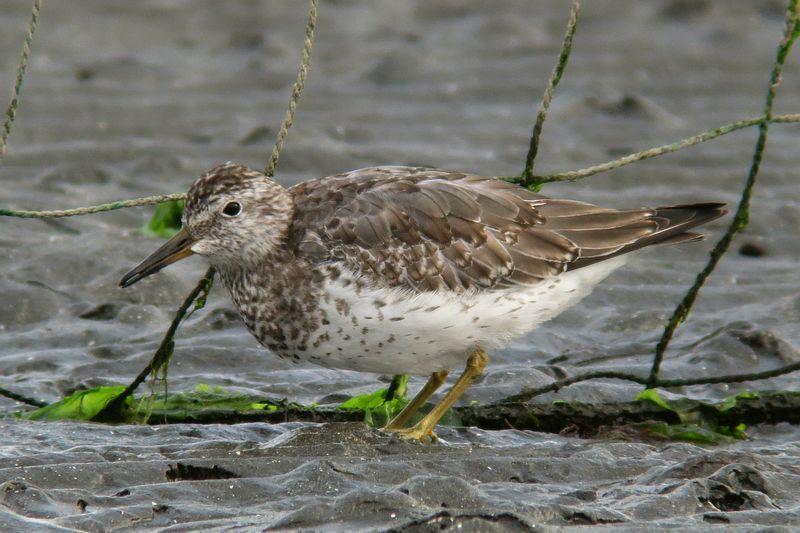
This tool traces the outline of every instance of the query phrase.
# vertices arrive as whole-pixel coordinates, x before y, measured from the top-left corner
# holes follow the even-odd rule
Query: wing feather
[[[616,210],[571,200],[552,199],[500,180],[456,172],[410,167],[374,167],[301,183],[289,189],[295,201],[295,213],[287,242],[293,251],[316,263],[336,261],[376,283],[419,291],[489,289],[537,283],[571,269],[578,268],[658,241],[681,242],[698,238],[685,230],[722,215],[721,204]]]

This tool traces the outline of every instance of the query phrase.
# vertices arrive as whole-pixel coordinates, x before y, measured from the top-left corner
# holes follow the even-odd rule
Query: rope
[[[559,58],[548,81],[533,130],[527,155],[525,167],[522,176],[522,185],[526,187],[537,186],[533,179],[533,171],[534,161],[537,155],[540,137],[545,119],[556,88],[563,74],[570,56],[580,8],[580,0],[574,0],[572,6]]]
[[[4,158],[8,136],[9,136],[15,119],[21,92],[28,64],[28,61],[42,3],[42,0],[35,0],[33,4],[32,12],[20,59],[10,102],[6,111],[6,116],[0,136],[0,160]]]
[[[725,233],[712,250],[706,265],[696,278],[695,282],[675,309],[664,330],[661,338],[657,345],[647,387],[656,387],[661,364],[665,353],[677,327],[686,320],[701,288],[729,247],[734,235],[744,230],[749,221],[749,203],[759,170],[767,140],[767,134],[772,114],[773,103],[781,78],[783,66],[793,44],[800,34],[800,16],[798,12],[798,0],[790,0],[786,18],[786,25],[783,37],[778,47],[775,63],[772,70],[764,105],[763,116],[759,123],[759,132],[748,176],[734,217]]]
[[[284,118],[281,124],[273,150],[264,172],[268,176],[273,176],[286,137],[289,129],[293,124],[295,112],[301,95],[304,88],[312,53],[317,16],[317,0],[311,0],[311,2],[305,34],[305,38],[301,62],[298,71],[297,78],[293,86],[290,101]]]

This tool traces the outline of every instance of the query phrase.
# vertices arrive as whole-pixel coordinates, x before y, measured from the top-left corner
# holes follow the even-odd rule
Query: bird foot
[[[432,428],[425,428],[414,426],[410,428],[394,428],[386,427],[381,430],[388,433],[389,433],[403,440],[412,441],[417,441],[423,443],[434,443],[438,441],[438,437]]]

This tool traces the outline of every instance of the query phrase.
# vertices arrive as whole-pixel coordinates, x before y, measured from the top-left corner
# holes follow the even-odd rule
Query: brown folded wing
[[[685,230],[722,214],[719,204],[653,209],[612,210],[569,200],[551,199],[499,180],[461,173],[410,167],[374,167],[301,183],[289,189],[295,200],[296,212],[289,239],[296,251],[315,262],[337,261],[376,283],[420,291],[482,289],[532,283],[644,246],[683,234]]]

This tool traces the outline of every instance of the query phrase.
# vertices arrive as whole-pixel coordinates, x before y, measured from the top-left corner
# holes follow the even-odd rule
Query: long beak
[[[183,228],[178,233],[126,274],[122,278],[119,283],[121,287],[125,288],[175,262],[193,254],[190,248],[194,241]]]

